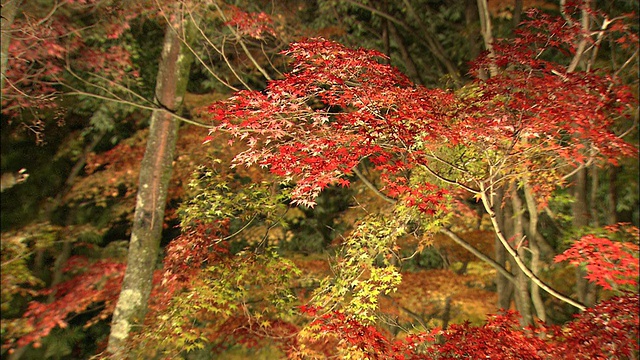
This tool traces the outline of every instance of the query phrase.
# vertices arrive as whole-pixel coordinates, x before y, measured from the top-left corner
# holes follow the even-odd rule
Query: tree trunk
[[[388,19],[381,17],[382,25],[382,34],[381,34],[383,42],[383,47],[384,53],[388,58],[384,60],[386,64],[391,64],[391,58],[390,35],[390,23]],[[388,5],[387,0],[382,0],[382,10],[384,13],[388,13]]]
[[[523,6],[523,0],[515,0],[512,20],[512,24],[515,29],[519,24],[520,24],[522,16]]]
[[[529,216],[529,238],[528,236],[531,252],[531,270],[537,277],[540,274],[541,262],[540,256],[541,252],[538,243],[537,229],[538,217],[538,209],[531,189],[527,179],[525,179],[524,189],[525,199]],[[535,283],[531,283],[531,298],[538,317],[541,321],[546,322],[546,311],[544,302],[541,296],[540,289]]]
[[[609,176],[608,183],[609,181],[608,195],[607,220],[607,224],[615,224],[618,222],[617,215],[617,167],[610,166],[608,170]]]
[[[598,208],[599,203],[597,198],[599,185],[599,175],[597,166],[593,165],[590,167],[591,173],[591,182],[589,204],[589,210],[592,227],[600,227],[599,213]]]
[[[589,209],[587,199],[587,168],[582,168],[576,173],[574,183],[574,201],[572,205],[572,213],[573,217],[572,222],[573,227],[577,230],[583,229],[589,225]],[[576,271],[576,291],[578,300],[589,308],[595,304],[595,286],[586,280],[586,273],[584,269],[578,267]]]
[[[415,63],[404,42],[404,40],[393,23],[389,22],[389,32],[393,40],[397,45],[401,55],[407,74],[411,80],[420,85],[424,85],[424,81],[420,75],[415,64]]]
[[[442,329],[445,330],[448,328],[449,323],[451,319],[451,297],[447,296],[446,300],[445,298],[445,303],[442,316]]]
[[[4,89],[4,85],[7,68],[8,58],[8,51],[11,38],[11,29],[16,15],[21,4],[22,0],[2,0],[1,19],[0,18],[1,27],[1,37],[2,39],[0,49],[0,91]]]
[[[530,226],[530,222],[527,218],[523,218],[523,224],[525,228],[525,233],[528,238],[534,238],[538,247],[540,251],[541,258],[553,258],[556,254],[556,252],[546,239],[545,239],[540,232],[536,231],[536,233],[532,234],[529,233]]]
[[[497,76],[498,70],[497,66],[494,61],[495,57],[495,53],[493,47],[492,25],[490,15],[488,8],[487,0],[477,0],[479,16],[480,20],[481,27],[481,31],[484,41],[485,48],[489,55],[489,59],[491,60],[489,67],[489,72],[491,77]]]
[[[168,184],[170,179],[179,123],[169,111],[175,112],[180,106],[185,93],[192,57],[179,35],[183,33],[182,27],[189,25],[184,23],[167,27],[157,79],[155,94],[158,102],[166,110],[156,110],[152,113],[147,145],[141,165],[138,191],[128,255],[128,262],[119,298],[113,316],[107,351],[118,359],[126,358],[126,341],[132,328],[136,325],[141,324],[147,311],[147,304],[152,285],[153,272],[157,262],[167,195]]]
[[[533,319],[531,305],[531,297],[529,293],[529,279],[523,271],[517,266],[513,266],[516,273],[516,286],[515,293],[517,308],[521,315],[521,325],[525,327],[533,324]],[[517,252],[518,257],[524,261],[526,257],[525,247],[521,244],[524,234],[524,228],[522,219],[523,215],[523,205],[516,188],[512,189],[511,197],[514,217],[513,230],[515,237],[515,249]]]
[[[574,202],[572,206],[572,224],[576,231],[589,226],[589,210],[587,200],[587,168],[583,167],[575,174],[574,193]],[[579,301],[588,307],[594,305],[595,301],[595,286],[586,280],[586,271],[579,267],[576,270],[576,291]],[[576,47],[576,52],[572,60],[567,69],[568,74],[574,72],[587,56],[588,35],[583,35],[583,37]],[[590,15],[589,10],[591,5],[591,1],[584,1],[584,6],[581,13],[581,26],[585,34],[589,34],[590,24]]]
[[[466,0],[465,5],[465,23],[467,29],[474,29],[474,31],[469,31],[467,36],[467,40],[469,48],[469,57],[474,60],[480,54],[481,48],[481,44],[480,44],[476,29],[477,23],[479,19],[478,14],[477,0]]]
[[[509,309],[513,295],[513,283],[505,276],[499,272],[496,274],[496,280],[498,299],[498,307],[504,309]],[[494,203],[495,203],[497,221],[499,225],[508,236],[512,236],[512,229],[505,227],[507,215],[505,210],[501,205],[504,198],[504,190],[500,187],[496,192]],[[506,250],[498,238],[496,236],[495,243],[495,259],[498,264],[506,268],[507,258]]]
[[[590,19],[591,1],[583,1],[583,7],[581,13],[581,25],[584,32],[583,38],[579,41],[576,47],[576,51],[574,56],[572,60],[567,69],[567,72],[571,73],[575,71],[581,63],[583,68],[586,68],[585,63],[585,59],[588,59],[589,57],[587,53],[589,50],[589,38],[588,40],[590,29]]]

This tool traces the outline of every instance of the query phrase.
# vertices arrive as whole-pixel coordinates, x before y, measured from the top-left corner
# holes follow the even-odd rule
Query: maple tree
[[[147,304],[152,287],[152,272],[157,259],[163,225],[165,207],[167,200],[167,192],[172,170],[179,123],[175,115],[181,104],[186,90],[191,63],[198,54],[194,53],[191,46],[198,31],[203,32],[199,27],[200,15],[194,13],[198,3],[180,2],[173,7],[162,10],[168,18],[168,23],[156,87],[155,98],[162,108],[154,111],[152,115],[149,136],[145,153],[141,163],[139,184],[129,250],[127,267],[117,305],[114,311],[107,352],[119,358],[126,355],[125,344],[133,325],[143,322],[147,308]],[[264,77],[269,80],[269,76],[253,57],[242,40],[242,36],[260,37],[266,33],[275,34],[268,23],[269,18],[263,13],[252,16],[234,6],[230,6],[231,16],[228,20],[219,4],[213,3],[228,28],[236,35],[241,46],[247,56]],[[248,85],[231,69],[244,86]]]
[[[127,84],[139,76],[133,68],[130,51],[123,46],[127,42],[117,42],[129,25],[130,21],[144,11],[148,4],[140,3],[125,8],[106,3],[67,2],[63,4],[53,2],[48,13],[39,14],[39,9],[24,8],[14,22],[14,40],[9,48],[12,57],[6,72],[3,61],[3,81],[6,75],[8,87],[3,89],[3,112],[15,111],[12,115],[16,116],[21,108],[29,110],[42,109],[59,105],[53,99],[63,91],[69,88],[77,90],[74,80],[84,86],[97,91],[96,97],[112,94],[110,88],[117,92],[127,88]],[[93,17],[105,10],[111,16],[119,16],[120,20],[104,23],[102,19]],[[36,115],[33,129],[39,139],[44,122]],[[83,37],[80,29],[94,25],[92,36]],[[73,11],[86,17],[77,16],[69,18],[66,11]],[[169,103],[169,99],[158,93],[159,100]],[[170,90],[170,84],[165,86],[157,85],[163,90]],[[93,302],[91,295],[85,301]],[[158,171],[165,167],[156,166]],[[85,73],[83,79],[78,73]],[[40,328],[48,329],[41,323]],[[169,162],[174,154],[170,153]],[[15,92],[20,96],[11,96]],[[171,121],[173,116],[167,115]],[[133,262],[129,268],[133,270]],[[20,346],[29,344],[22,342]],[[10,101],[17,102],[14,106]],[[150,171],[143,171],[144,175]],[[60,320],[53,320],[61,324]]]
[[[552,359],[560,356],[571,359],[613,358],[618,359],[631,358],[640,350],[637,343],[639,319],[637,315],[638,305],[638,295],[634,294],[607,300],[579,315],[564,327],[552,326],[533,327],[523,330],[519,324],[517,312],[509,311],[489,316],[486,323],[481,326],[473,326],[468,323],[452,325],[448,330],[435,329],[429,332],[413,333],[400,340],[391,340],[388,335],[373,326],[365,325],[338,312],[324,314],[311,323],[310,330],[315,332],[314,341],[329,337],[336,338],[338,347],[344,351],[343,356],[352,356],[370,359],[453,359],[466,358],[470,359],[487,357],[505,359]],[[299,356],[313,358],[319,356],[309,348],[302,347]],[[302,312],[315,317],[319,309],[303,307]]]
[[[546,59],[544,54],[555,51],[573,53],[579,29],[545,15],[531,13],[532,19],[520,30],[516,41],[496,42],[489,55],[479,60],[476,68],[491,67],[492,78],[465,87],[456,94],[413,85],[393,68],[375,61],[385,56],[378,52],[361,49],[353,50],[324,39],[312,39],[292,45],[286,53],[293,59],[292,70],[281,80],[271,81],[264,92],[241,92],[227,101],[214,104],[209,108],[216,125],[213,131],[227,131],[247,143],[248,149],[235,157],[236,164],[263,166],[293,185],[292,203],[314,207],[314,198],[330,184],[350,185],[346,178],[366,158],[381,174],[383,196],[400,200],[398,215],[410,207],[430,216],[443,213],[448,192],[442,185],[463,188],[476,196],[490,216],[496,234],[524,276],[553,296],[584,311],[585,306],[545,285],[527,265],[519,244],[511,242],[495,219],[496,205],[491,195],[495,188],[523,182],[531,216],[571,171],[599,159],[615,162],[617,158],[632,155],[637,151],[610,130],[614,118],[627,116],[635,101],[631,92],[614,78],[587,71],[581,72]]]
[[[138,192],[129,248],[127,265],[121,291],[113,315],[108,351],[118,358],[124,356],[123,345],[129,335],[130,329],[144,318],[152,285],[153,270],[155,265],[162,231],[168,184],[170,180],[179,124],[172,114],[164,111],[153,111],[147,144],[141,164]],[[188,48],[192,36],[186,35],[184,41],[176,34],[184,33],[188,34],[193,32],[188,22],[179,19],[176,24],[168,24],[159,69],[155,95],[158,102],[171,111],[177,111],[185,94],[188,75],[192,60]]]
[[[379,53],[363,50],[351,50],[321,39],[295,44],[287,51],[294,60],[292,72],[284,79],[271,82],[265,92],[242,92],[227,102],[214,105],[210,109],[219,128],[247,141],[249,149],[236,157],[237,162],[247,165],[258,164],[289,181],[295,180],[293,203],[314,206],[313,199],[331,183],[349,185],[344,178],[363,159],[367,159],[380,170],[385,189],[390,197],[402,196],[405,204],[432,215],[442,210],[446,191],[428,182],[411,181],[403,172],[430,174],[441,182],[464,188],[479,197],[493,219],[494,205],[489,193],[493,188],[525,176],[538,185],[531,189],[544,198],[562,177],[561,167],[579,166],[589,157],[599,156],[611,158],[633,154],[633,148],[606,129],[612,124],[607,111],[623,113],[633,99],[625,87],[617,87],[592,73],[559,73],[563,67],[535,57],[546,49],[530,50],[530,44],[536,45],[537,36],[551,36],[560,40],[544,42],[550,47],[566,44],[566,33],[532,34],[533,38],[513,46],[498,47],[493,61],[501,66],[512,65],[504,74],[463,89],[460,102],[451,93],[410,86],[408,80],[393,69],[374,60]],[[495,222],[495,231],[520,268],[530,273]],[[565,141],[566,137],[579,137],[581,141]],[[457,163],[450,160],[449,156],[458,157]],[[594,99],[585,103],[582,99]]]
[[[637,285],[637,242],[602,231],[584,237],[555,259],[584,267],[591,281],[604,289],[605,300],[560,328],[541,323],[523,330],[520,316],[509,311],[488,317],[485,325],[455,324],[432,330],[423,323],[404,339],[393,334],[407,330],[380,312],[390,303],[404,303],[392,296],[405,277],[400,271],[402,238],[415,234],[419,249],[435,240],[440,249],[452,250],[449,244],[428,234],[439,231],[457,243],[475,247],[476,255],[488,254],[488,234],[477,230],[452,231],[455,213],[470,214],[461,205],[474,195],[492,220],[504,203],[511,201],[514,213],[526,213],[530,228],[536,229],[535,214],[558,193],[575,170],[587,165],[614,162],[637,151],[611,131],[615,119],[626,117],[636,98],[616,78],[589,71],[568,71],[569,62],[558,61],[558,54],[573,54],[580,30],[577,26],[560,26],[557,19],[534,13],[517,38],[494,44],[494,53],[474,63],[474,74],[496,65],[497,72],[485,81],[480,79],[453,92],[414,86],[409,79],[387,64],[385,54],[362,49],[354,50],[325,39],[311,39],[292,44],[285,54],[291,58],[291,71],[268,83],[265,91],[246,91],[210,107],[216,129],[205,139],[193,129],[182,129],[183,141],[168,199],[185,201],[179,210],[157,216],[160,222],[180,216],[182,234],[167,245],[162,271],[154,271],[149,307],[141,328],[121,348],[131,356],[184,356],[192,352],[214,353],[234,344],[251,347],[274,345],[290,358],[306,358],[336,355],[375,358],[448,358],[498,356],[517,358],[567,358],[630,357],[637,352],[637,294],[627,293]],[[388,206],[378,214],[367,214],[343,237],[329,275],[306,287],[294,265],[265,244],[280,245],[268,231],[283,223],[291,205],[322,206],[317,197],[331,185],[349,187],[356,177]],[[54,287],[56,300],[49,303],[33,302],[12,329],[4,348],[39,342],[55,328],[68,326],[72,315],[90,311],[98,313],[87,325],[107,319],[113,312],[126,265],[119,260],[73,258],[65,270],[70,279]],[[139,163],[145,134],[106,153],[89,157],[90,177],[73,188],[70,198],[78,204],[95,200],[105,207],[122,200],[119,211],[131,219]],[[493,226],[503,246],[514,251],[510,270],[495,262],[491,265],[515,278],[518,266],[538,277],[527,251],[534,248],[524,225],[515,232],[494,221]],[[235,35],[257,38],[274,36],[274,27],[268,16],[224,7],[225,23]],[[213,165],[197,167],[186,191],[175,184],[185,184],[195,162],[202,162],[202,153],[225,138],[214,132],[219,130],[245,141],[233,141],[216,155],[228,157],[238,148],[243,149],[235,160],[236,169],[218,171],[220,159],[205,159]],[[2,302],[17,294],[48,296],[50,291],[35,292],[28,288],[37,282],[25,273],[23,261],[15,261]],[[229,246],[245,246],[232,240],[244,229],[262,232],[246,251],[230,251]],[[257,172],[237,165],[267,166],[278,180],[267,182]],[[267,79],[275,77],[239,45],[238,50]],[[2,241],[12,254],[25,254],[24,243]],[[300,311],[311,319],[302,321],[292,305],[303,302]],[[492,193],[500,188],[508,191],[504,199],[495,200]],[[238,77],[237,87],[249,86],[252,80]],[[622,25],[612,31],[627,34]],[[247,186],[247,178],[259,181]]]
[[[140,170],[140,180],[144,184],[139,187],[140,194],[136,205],[144,211],[152,212],[151,220],[154,231],[148,231],[144,223],[148,216],[139,214],[134,217],[131,243],[136,244],[136,240],[142,239],[151,244],[132,248],[143,252],[138,256],[134,251],[130,251],[131,258],[123,284],[125,289],[131,289],[135,292],[142,291],[141,301],[131,302],[125,298],[115,309],[112,331],[113,344],[109,351],[120,352],[121,338],[126,338],[131,319],[141,321],[146,307],[148,292],[151,286],[151,280],[145,272],[151,274],[156,259],[164,217],[164,206],[167,193],[166,188],[171,170],[177,130],[177,113],[188,79],[188,70],[190,62],[182,59],[192,59],[183,53],[193,51],[186,39],[181,38],[184,34],[180,31],[176,32],[171,25],[167,31],[168,37],[164,62],[160,66],[154,103],[159,102],[159,105],[149,106],[141,95],[133,93],[126,81],[116,75],[122,75],[120,67],[105,61],[111,59],[127,62],[127,57],[113,48],[104,56],[92,49],[85,52],[72,50],[58,54],[47,53],[59,62],[59,67],[48,61],[41,53],[31,54],[29,60],[44,69],[50,68],[45,74],[36,72],[32,78],[28,73],[30,69],[20,68],[11,63],[7,74],[11,80],[12,89],[17,90],[21,81],[26,84],[44,84],[43,87],[31,87],[35,98],[55,96],[60,86],[73,90],[65,93],[92,97],[114,101],[124,105],[154,110],[148,149],[145,153]],[[211,3],[218,11],[214,12],[237,37],[236,41],[241,45],[248,57],[255,61],[242,39],[243,36],[259,37],[264,33],[274,33],[270,26],[265,25],[268,19],[262,12],[255,18],[246,14],[238,8],[221,3]],[[117,39],[128,27],[128,21],[144,10],[150,4],[142,3],[140,8],[125,8],[119,7],[119,11],[131,11],[124,18],[124,23],[108,23],[109,30],[104,34],[110,40]],[[171,3],[189,8],[180,13],[161,10],[159,14],[169,22],[179,23],[200,16],[192,11],[199,4],[180,1]],[[64,40],[66,33],[61,30],[45,36],[37,37],[16,38],[18,46],[32,47],[30,42],[48,41],[45,45],[53,49],[63,49],[56,42]],[[59,313],[49,323],[41,324],[39,334],[48,333],[52,324],[63,324],[61,319],[74,309],[81,309],[96,301],[95,296],[87,296],[86,301],[67,311],[49,310],[54,313]],[[64,31],[69,24],[60,4],[53,4],[51,11],[40,23],[48,22],[59,23]],[[92,61],[87,61],[78,68],[72,69],[73,64],[65,63],[71,56],[85,56]],[[84,91],[73,84],[62,79],[62,75],[68,75],[82,85],[99,91],[93,93]],[[93,190],[91,194],[81,194],[82,197],[104,201],[104,195]],[[14,25],[18,32],[29,33],[29,27],[17,21]],[[226,54],[217,48],[215,44],[208,40],[208,44],[215,48],[230,67]],[[106,4],[102,3],[96,4],[90,3],[80,9],[85,10],[94,5],[101,10]],[[29,339],[38,338],[37,334],[32,337],[22,337],[20,345],[29,344]],[[247,85],[239,75],[239,71],[230,69],[243,85]],[[170,68],[177,64],[185,70],[181,73]],[[106,198],[117,197],[120,191],[116,189],[115,194],[109,193]],[[135,187],[131,181],[127,186],[130,192],[135,191]],[[192,28],[191,32],[199,31],[204,36],[204,28]],[[177,58],[175,50],[181,47],[185,49]],[[134,173],[129,168],[125,175],[130,178]],[[25,101],[31,98],[19,96],[17,100]],[[94,277],[87,275],[88,282],[94,281]],[[96,40],[100,44],[105,43],[99,41],[100,34],[96,34]],[[110,71],[100,71],[100,66],[106,67]],[[147,177],[156,182],[150,185],[147,181]],[[173,87],[178,87],[177,93],[172,95]],[[19,61],[22,57],[14,56],[13,61]],[[131,291],[122,291],[122,298]],[[135,154],[126,161],[136,160]],[[85,45],[80,36],[79,46]],[[22,14],[29,20],[30,13]],[[230,20],[226,19],[227,13],[231,13]],[[100,73],[87,75],[88,71]],[[163,158],[165,163],[155,163]],[[174,131],[167,131],[167,127],[172,127]],[[158,128],[155,123],[165,124]],[[78,70],[86,72],[80,76]],[[180,118],[188,123],[190,119]],[[5,67],[3,61],[3,81]],[[133,75],[137,77],[137,72],[133,70]],[[147,258],[147,263],[139,263]],[[131,286],[131,281],[139,282]],[[231,84],[221,81],[232,88]],[[92,66],[96,60],[98,66]],[[262,70],[259,64],[253,64]],[[20,76],[29,80],[20,80]],[[222,49],[226,44],[223,39]],[[12,109],[5,106],[5,111]],[[38,127],[36,135],[40,135]],[[254,25],[260,28],[253,29]],[[70,6],[77,5],[72,2]]]
[[[586,279],[608,290],[614,290],[627,289],[632,290],[637,288],[640,272],[637,255],[640,250],[638,246],[638,228],[628,226],[628,224],[619,224],[605,227],[609,234],[603,237],[592,234],[585,235],[574,243],[563,253],[555,257],[555,262],[567,261],[576,266],[584,265],[587,273]],[[622,239],[617,241],[612,240],[607,237],[616,238],[615,234],[622,235]]]
[[[3,37],[9,41],[3,42],[2,63],[2,113],[11,117],[12,121],[18,120],[34,134],[38,143],[43,141],[43,131],[48,121],[48,111],[56,108],[58,112],[54,117],[59,124],[64,122],[60,100],[68,90],[65,85],[78,89],[83,85],[74,83],[78,71],[84,74],[100,74],[101,82],[96,82],[88,88],[97,86],[105,90],[114,83],[128,84],[133,82],[139,75],[133,65],[133,50],[122,36],[133,20],[143,11],[145,4],[140,3],[124,8],[116,3],[87,1],[43,2],[42,6],[29,2],[11,0],[3,2],[3,6],[10,9],[13,15],[10,19],[3,19]],[[97,39],[104,35],[104,40]]]

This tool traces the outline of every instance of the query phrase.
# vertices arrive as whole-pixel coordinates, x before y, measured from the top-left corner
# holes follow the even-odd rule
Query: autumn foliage
[[[574,321],[564,327],[539,325],[535,327],[524,329],[520,326],[517,312],[509,311],[489,316],[485,324],[481,326],[473,326],[468,323],[454,324],[448,330],[435,329],[429,332],[413,333],[400,340],[390,340],[388,335],[373,327],[364,325],[338,312],[331,313],[320,316],[309,325],[311,330],[316,332],[314,341],[327,341],[329,337],[334,339],[336,345],[347,353],[368,359],[476,359],[485,358],[538,360],[563,358],[570,359],[630,359],[640,351],[637,340],[640,323],[637,314],[640,309],[638,294],[629,294],[605,301],[577,316]],[[302,312],[316,317],[318,309],[304,307]]]
[[[615,118],[624,115],[634,101],[629,89],[616,83],[616,79],[591,72],[569,71],[564,65],[545,60],[542,53],[556,51],[573,52],[572,41],[579,35],[574,31],[553,28],[549,19],[534,22],[539,30],[523,30],[516,41],[502,43],[495,58],[484,57],[477,62],[478,69],[488,65],[500,67],[499,74],[486,81],[477,80],[456,93],[414,85],[394,68],[376,61],[385,56],[374,51],[361,49],[353,50],[325,39],[312,39],[294,44],[284,53],[292,59],[291,70],[283,79],[270,82],[264,91],[242,91],[228,101],[216,103],[210,107],[216,130],[227,131],[247,143],[249,149],[235,156],[236,164],[262,166],[286,180],[296,182],[292,198],[295,204],[313,206],[315,197],[330,184],[347,185],[352,169],[365,159],[380,171],[385,193],[392,198],[405,197],[405,203],[431,215],[442,209],[446,189],[431,182],[411,182],[407,175],[409,170],[426,171],[442,183],[453,184],[478,194],[480,184],[490,180],[497,184],[527,175],[543,201],[570,170],[599,158],[612,162],[618,157],[634,154],[633,148],[609,130]],[[551,39],[540,45],[540,36]]]
[[[624,224],[619,224],[606,227],[609,236],[586,235],[575,242],[563,253],[555,257],[555,262],[567,261],[576,266],[585,266],[587,273],[586,279],[606,289],[638,289],[640,274],[640,265],[638,261],[638,254],[640,250],[638,246],[638,229]],[[623,235],[622,240],[615,240],[616,235]],[[615,238],[613,240],[607,237]]]
[[[554,54],[576,55],[576,41],[582,37],[578,26],[561,26],[565,22],[532,12],[532,18],[521,28],[516,39],[497,42],[494,53],[483,56],[475,63],[474,75],[491,68],[492,78],[477,80],[456,92],[430,89],[414,85],[394,68],[378,62],[385,55],[365,49],[353,50],[322,38],[310,39],[294,44],[284,53],[291,58],[291,71],[282,79],[273,81],[261,92],[243,91],[226,101],[210,106],[215,131],[226,131],[246,143],[248,149],[235,157],[236,165],[260,165],[293,185],[292,204],[312,206],[320,191],[333,184],[347,187],[352,170],[362,163],[373,165],[380,174],[383,195],[423,214],[434,215],[444,212],[450,187],[461,188],[480,198],[486,195],[487,189],[515,183],[528,185],[538,199],[536,207],[543,207],[553,192],[574,169],[593,163],[616,163],[618,158],[635,154],[636,149],[612,132],[614,120],[628,116],[635,102],[632,92],[614,77],[550,60]],[[444,358],[488,357],[544,359],[564,354],[580,358],[584,355],[564,346],[575,341],[571,335],[545,338],[539,330],[522,330],[517,324],[517,316],[508,312],[490,319],[482,328],[455,325],[441,335],[447,340],[433,349]],[[637,249],[633,244],[617,245],[595,237],[586,237],[557,260],[586,261],[590,280],[610,288],[610,282],[629,285],[638,274],[629,251]],[[343,352],[353,348],[357,356],[394,358],[396,349],[379,332],[366,323],[359,323],[357,313],[328,312],[321,315],[311,326],[336,339]],[[637,338],[637,332],[623,332],[637,324],[637,316],[622,315],[621,326],[614,330],[625,341]],[[603,335],[602,347],[616,349],[614,356],[631,356],[637,347],[620,348],[617,341]],[[623,307],[622,314],[632,311],[637,294],[611,300]]]
[[[74,84],[73,78],[67,71],[72,69],[77,72],[92,72],[100,75],[105,79],[119,81],[136,79],[139,75],[132,62],[133,55],[121,40],[122,34],[129,28],[131,20],[140,15],[145,5],[139,3],[136,8],[126,11],[123,7],[110,5],[104,6],[95,1],[66,1],[62,3],[55,3],[49,8],[27,3],[23,8],[24,16],[17,18],[12,25],[11,36],[19,41],[11,41],[9,47],[10,56],[8,62],[6,77],[8,85],[3,88],[2,113],[14,116],[24,110],[39,114],[44,109],[58,106],[60,97],[65,91],[61,84]],[[105,41],[93,41],[82,34],[89,27],[95,27],[94,30],[105,37]],[[100,17],[111,20],[107,22],[99,21]]]
[[[315,197],[330,184],[348,185],[349,181],[344,178],[362,159],[367,158],[383,171],[383,178],[387,185],[389,195],[394,197],[402,193],[410,193],[410,200],[425,211],[436,211],[444,193],[425,184],[421,189],[412,189],[401,172],[412,166],[399,158],[417,140],[413,137],[420,127],[430,130],[422,135],[425,140],[441,142],[445,116],[453,96],[439,91],[434,97],[423,89],[412,88],[407,78],[392,68],[375,61],[381,54],[367,50],[350,50],[341,45],[320,39],[291,45],[287,53],[294,59],[292,72],[283,79],[271,82],[264,92],[241,92],[229,101],[211,106],[213,118],[221,123],[216,127],[248,141],[249,149],[236,156],[236,163],[247,165],[257,164],[269,168],[271,172],[288,180],[297,180],[292,196],[294,204],[313,205]]]
[[[607,292],[601,301],[561,326],[540,322],[523,329],[518,312],[506,309],[487,317],[483,325],[463,323],[430,328],[423,323],[391,333],[380,300],[391,301],[402,280],[400,240],[410,236],[420,237],[420,246],[436,238],[438,250],[466,263],[471,259],[433,233],[451,220],[454,206],[472,198],[485,199],[500,187],[530,186],[540,210],[575,171],[583,166],[613,164],[638,151],[613,131],[614,122],[629,117],[637,102],[631,90],[612,74],[580,68],[557,58],[572,59],[582,34],[579,26],[532,11],[515,38],[496,42],[493,53],[484,54],[471,65],[473,80],[462,88],[445,90],[416,85],[395,68],[382,62],[387,56],[374,50],[353,49],[321,37],[294,42],[281,54],[289,58],[289,71],[259,91],[240,91],[207,107],[212,126],[207,137],[185,132],[187,140],[203,148],[223,133],[243,149],[233,158],[233,167],[256,165],[267,169],[280,182],[246,185],[237,173],[221,173],[201,165],[193,175],[188,190],[174,190],[169,199],[184,202],[172,216],[181,216],[180,234],[165,246],[162,268],[155,271],[151,299],[142,330],[128,344],[131,355],[172,359],[195,350],[215,354],[230,346],[258,347],[271,346],[292,359],[337,357],[361,359],[625,359],[639,356],[638,229],[623,223],[584,235],[554,259],[557,267],[568,264],[585,268],[588,280]],[[263,237],[258,245],[233,243],[232,225],[245,230],[256,218],[271,227],[281,225],[288,210],[298,205],[313,209],[321,192],[331,186],[350,187],[361,167],[380,177],[377,184],[367,184],[391,208],[379,214],[367,214],[344,235],[340,249],[335,249],[330,275],[305,285],[301,270]],[[112,315],[126,266],[122,261],[73,256],[64,270],[67,279],[51,289],[27,292],[33,297],[19,323],[23,328],[12,327],[3,349],[38,345],[55,327],[66,328],[72,316],[94,310],[87,327]],[[99,50],[88,48],[80,39],[70,35],[68,44],[25,42],[21,54],[39,59],[32,68],[15,67],[6,77],[18,87],[35,86],[39,92],[55,92],[45,81],[60,75],[63,58],[75,54],[100,60],[85,65],[88,72],[110,67],[109,77],[138,76],[131,69],[127,52],[115,44]],[[71,188],[69,197],[80,203],[90,198],[102,205],[117,198],[133,201],[137,168],[143,147],[136,140],[89,158],[86,172],[95,179]],[[276,34],[271,19],[263,13],[247,13],[230,5],[225,23],[240,35],[260,40]],[[468,243],[489,254],[496,233],[482,230],[466,231]],[[176,160],[176,170],[182,178],[194,159],[186,155]],[[622,43],[636,39],[627,28],[611,27]],[[13,281],[9,297],[20,292],[16,284],[34,285],[36,280],[30,277]],[[118,25],[106,30],[109,40],[117,40],[125,29]],[[70,30],[54,22],[47,30],[60,36]],[[17,240],[8,250],[25,253]],[[54,293],[53,302],[38,301]],[[17,261],[17,270],[27,265]]]

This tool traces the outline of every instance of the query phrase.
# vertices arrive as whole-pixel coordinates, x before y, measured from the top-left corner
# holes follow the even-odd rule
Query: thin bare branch
[[[389,197],[384,194],[361,173],[357,166],[352,169],[352,170],[361,181],[378,196],[387,202],[393,204],[397,203],[397,200]]]
[[[425,26],[420,26],[420,32],[418,33],[406,22],[376,8],[359,2],[354,0],[344,0],[350,4],[361,8],[390,21],[413,33],[429,50],[436,58],[439,61],[445,66],[452,77],[458,83],[460,79],[460,75],[458,70],[455,66],[449,59],[445,53],[443,48],[439,42],[431,35],[431,31]],[[417,21],[421,21],[418,17]]]
[[[515,276],[512,274],[501,265],[474,247],[449,229],[447,228],[443,228],[438,231],[447,236],[455,242],[470,252],[483,261],[487,263],[497,270],[501,274],[508,280],[513,283],[515,283]]]
[[[505,237],[497,221],[496,214],[493,209],[493,205],[489,197],[483,184],[481,183],[481,198],[485,209],[489,215],[497,237],[500,242],[517,264],[524,274],[543,290],[559,300],[571,305],[582,311],[586,310],[586,306],[577,301],[565,296],[549,286],[541,280],[530,270]]]
[[[478,194],[480,191],[472,188],[459,182],[460,181],[448,179],[438,174],[428,166],[427,166],[423,164],[424,169],[428,171],[428,172],[439,180],[451,185],[454,185],[462,188],[474,194]]]

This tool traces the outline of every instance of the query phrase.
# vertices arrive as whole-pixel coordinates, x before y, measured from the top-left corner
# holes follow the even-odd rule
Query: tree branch
[[[384,194],[361,173],[357,166],[352,169],[353,171],[360,180],[370,189],[377,195],[387,202],[393,204],[397,203],[397,200],[389,197]]]
[[[447,236],[455,242],[473,254],[477,257],[490,265],[494,268],[508,280],[513,283],[515,283],[515,276],[512,274],[501,265],[483,253],[461,238],[456,234],[447,228],[443,228],[438,231]]]
[[[231,25],[227,25],[227,28],[235,35],[238,42],[249,59],[259,72],[264,76],[266,80],[271,81],[272,79],[264,69],[262,66],[260,66],[253,56],[249,51],[241,37],[235,30]],[[217,3],[214,5],[223,20],[227,22],[226,18],[222,10]]]
[[[360,3],[360,2],[352,0],[344,0],[348,3],[361,8],[390,21],[413,33],[422,42],[426,45],[429,50],[436,58],[439,61],[445,66],[450,74],[458,84],[460,80],[460,75],[458,70],[444,52],[442,45],[432,36],[426,26],[420,26],[420,31],[422,34],[417,33],[411,26],[404,21],[397,18],[374,7]],[[420,18],[417,19],[420,25]]]
[[[523,273],[533,281],[539,287],[554,297],[577,308],[581,311],[586,310],[586,306],[558,292],[554,289],[550,287],[533,274],[506,239],[497,222],[496,216],[491,202],[488,197],[486,190],[483,184],[480,184],[481,188],[481,198],[486,211],[489,215],[496,234],[500,242],[514,260]]]

